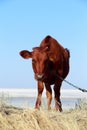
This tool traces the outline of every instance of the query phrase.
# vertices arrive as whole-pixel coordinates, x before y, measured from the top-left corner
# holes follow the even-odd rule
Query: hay
[[[83,109],[79,107],[78,107],[75,109],[71,110],[67,110],[61,113],[53,110],[48,111],[44,109],[45,110],[37,110],[32,108],[26,109],[22,109],[10,106],[3,106],[5,107],[0,107],[0,130],[87,130],[87,108]]]

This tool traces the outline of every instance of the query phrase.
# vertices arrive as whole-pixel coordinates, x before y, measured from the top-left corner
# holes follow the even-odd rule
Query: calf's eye
[[[37,62],[33,59],[32,58],[32,63],[36,63]]]

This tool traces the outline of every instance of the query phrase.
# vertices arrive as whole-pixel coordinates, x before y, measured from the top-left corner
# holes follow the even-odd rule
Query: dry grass
[[[0,130],[87,130],[87,104],[85,103],[83,104],[85,104],[83,108],[81,107],[84,105],[80,105],[75,108],[76,109],[71,110],[67,110],[61,113],[53,110],[48,111],[44,109],[45,110],[37,110],[32,108],[26,109],[22,109],[10,106],[5,106],[5,105],[0,107]]]

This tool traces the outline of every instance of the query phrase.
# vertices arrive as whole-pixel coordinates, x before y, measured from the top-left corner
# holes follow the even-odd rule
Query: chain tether
[[[57,75],[57,77],[58,77],[63,81],[64,81],[68,84],[79,90],[83,92],[87,92],[87,90],[85,89],[80,88],[66,80],[61,77],[62,76]]]

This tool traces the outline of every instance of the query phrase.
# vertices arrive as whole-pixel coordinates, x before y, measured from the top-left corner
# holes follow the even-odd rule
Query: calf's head
[[[23,58],[27,59],[32,58],[32,65],[35,76],[35,79],[39,80],[43,80],[45,73],[48,68],[49,64],[53,61],[51,61],[52,59],[51,55],[48,53],[49,51],[48,47],[43,48],[41,47],[37,47],[33,48],[33,50],[34,51],[30,52],[26,50],[21,51],[20,54]]]

